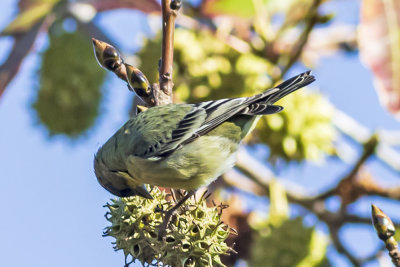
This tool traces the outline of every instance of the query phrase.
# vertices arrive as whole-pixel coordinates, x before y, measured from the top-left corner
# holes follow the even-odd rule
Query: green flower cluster
[[[318,93],[312,93],[304,91],[300,91],[286,97],[277,103],[285,107],[284,111],[280,113],[268,116],[263,116],[260,123],[257,126],[257,133],[259,140],[268,145],[270,149],[270,159],[282,158],[287,161],[294,160],[296,161],[309,160],[317,161],[323,159],[324,154],[334,154],[335,152],[332,141],[336,138],[336,132],[331,122],[331,120],[334,110],[330,103]]]
[[[230,97],[247,96],[258,93],[271,85],[271,79],[265,74],[273,71],[274,65],[264,58],[258,57],[250,53],[243,54],[232,48],[223,42],[215,38],[212,34],[207,31],[192,31],[185,29],[179,28],[175,30],[174,45],[174,95],[178,101],[183,101],[191,103]],[[161,45],[161,35],[155,38],[146,40],[142,50],[136,55],[141,59],[140,69],[148,76],[149,80],[157,81],[158,73],[153,64],[161,57],[160,53],[155,53]]]
[[[145,266],[157,265],[178,267],[201,266],[226,266],[221,263],[220,255],[228,254],[232,249],[225,242],[231,229],[220,221],[221,209],[217,207],[207,207],[206,202],[203,198],[198,203],[191,199],[187,200],[181,208],[173,216],[163,242],[158,240],[158,229],[163,221],[163,213],[175,204],[166,200],[166,193],[155,187],[150,191],[154,199],[150,200],[138,196],[114,199],[111,204],[105,205],[109,210],[106,214],[106,218],[112,224],[106,228],[104,235],[116,238],[114,249],[118,250],[122,249],[126,257],[131,256],[133,261],[138,260]]]
[[[49,47],[44,53],[40,73],[40,86],[37,97],[34,102],[33,107],[36,111],[38,119],[47,128],[50,135],[64,134],[70,137],[77,137],[91,127],[94,123],[99,111],[99,106],[102,94],[101,89],[106,73],[101,69],[97,67],[93,54],[89,38],[78,32],[71,33],[63,32],[58,33],[50,33],[49,37]]]
[[[207,31],[192,31],[180,28],[176,30],[175,36],[174,67],[174,92],[175,102],[181,101],[190,103],[231,97],[250,96],[273,86],[272,81],[269,74],[277,72],[277,67],[267,59],[253,53],[240,53]],[[291,96],[285,97],[281,103],[285,107],[284,111],[276,115],[268,116],[263,116],[258,125],[258,134],[249,138],[252,143],[261,142],[270,147],[270,159],[274,160],[280,158],[286,161],[321,160],[325,154],[334,154],[332,143],[335,137],[335,131],[331,123],[333,109],[327,100],[318,93],[305,93],[303,89]],[[151,80],[156,81],[158,76],[157,70],[153,67],[161,55],[156,53],[161,45],[161,36],[151,39],[147,40],[142,49],[137,55],[141,60],[140,68]]]

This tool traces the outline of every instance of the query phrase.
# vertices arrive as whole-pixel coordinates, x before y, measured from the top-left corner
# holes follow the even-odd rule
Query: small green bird
[[[95,174],[100,184],[111,193],[120,197],[124,197],[137,195],[151,199],[152,197],[145,188],[144,184],[188,190],[188,194],[166,214],[163,225],[159,231],[159,239],[164,235],[166,226],[173,212],[200,187],[209,184],[225,172],[234,166],[238,149],[242,140],[254,127],[261,115],[273,114],[281,111],[283,107],[273,104],[283,97],[311,83],[315,80],[309,71],[292,78],[273,88],[251,97],[234,98],[203,102],[195,104],[170,104],[152,107],[140,113],[135,117],[129,120],[99,149],[95,156],[94,163]],[[137,82],[137,75],[127,68],[128,81]]]
[[[274,114],[282,110],[282,106],[272,105],[283,97],[311,83],[315,80],[309,71],[292,78],[273,88],[251,97],[234,98],[203,102],[195,104],[171,104],[152,107],[126,122],[98,151],[94,160],[94,168],[98,181],[102,186],[113,194],[122,197],[138,195],[147,198],[152,198],[145,188],[144,184],[188,190],[190,191],[209,184],[235,164],[235,158],[241,141],[254,127],[260,115]]]

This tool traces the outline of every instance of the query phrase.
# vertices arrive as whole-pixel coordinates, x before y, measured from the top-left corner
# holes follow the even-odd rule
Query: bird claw
[[[182,206],[185,201],[189,198],[194,195],[195,191],[189,191],[176,205],[167,211],[164,211],[162,205],[161,208],[158,206],[155,208],[158,209],[165,214],[163,222],[159,227],[158,238],[159,241],[162,241],[166,234],[166,232],[167,228],[172,216],[178,209],[178,208]]]
[[[172,216],[176,210],[175,209],[171,209],[167,211],[159,211],[165,213],[165,216],[163,222],[159,227],[158,236],[158,241],[162,241],[166,234],[166,231],[169,224],[171,220]]]

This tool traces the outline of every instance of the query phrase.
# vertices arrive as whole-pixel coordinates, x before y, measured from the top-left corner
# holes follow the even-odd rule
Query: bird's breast
[[[236,153],[239,146],[239,142],[234,141],[230,138],[212,135],[210,136],[206,135],[201,137],[177,150],[166,158],[156,161],[144,158],[129,156],[126,163],[129,173],[140,183],[150,184],[158,186],[176,188],[188,190],[193,190],[210,183],[233,166],[236,160]]]

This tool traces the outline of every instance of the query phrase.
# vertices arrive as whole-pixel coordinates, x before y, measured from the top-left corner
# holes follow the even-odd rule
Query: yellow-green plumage
[[[210,183],[234,165],[236,153],[243,138],[252,130],[260,115],[272,114],[281,111],[282,107],[272,104],[284,96],[314,81],[314,77],[307,72],[290,79],[275,88],[258,95],[247,98],[225,99],[194,104],[170,104],[150,108],[131,119],[120,129],[100,148],[95,157],[94,165],[96,175],[100,184],[113,194],[120,196],[140,195],[144,197],[151,197],[143,187],[143,183],[159,186],[193,190]]]
[[[178,188],[188,190],[195,190],[203,185],[208,184],[233,166],[235,159],[235,155],[238,149],[241,135],[241,128],[230,122],[224,122],[221,126],[207,134],[184,146],[163,160],[151,161],[139,157],[131,156],[127,157],[127,162],[128,170],[138,183],[147,183],[167,187]],[[218,135],[223,131],[224,135]]]

